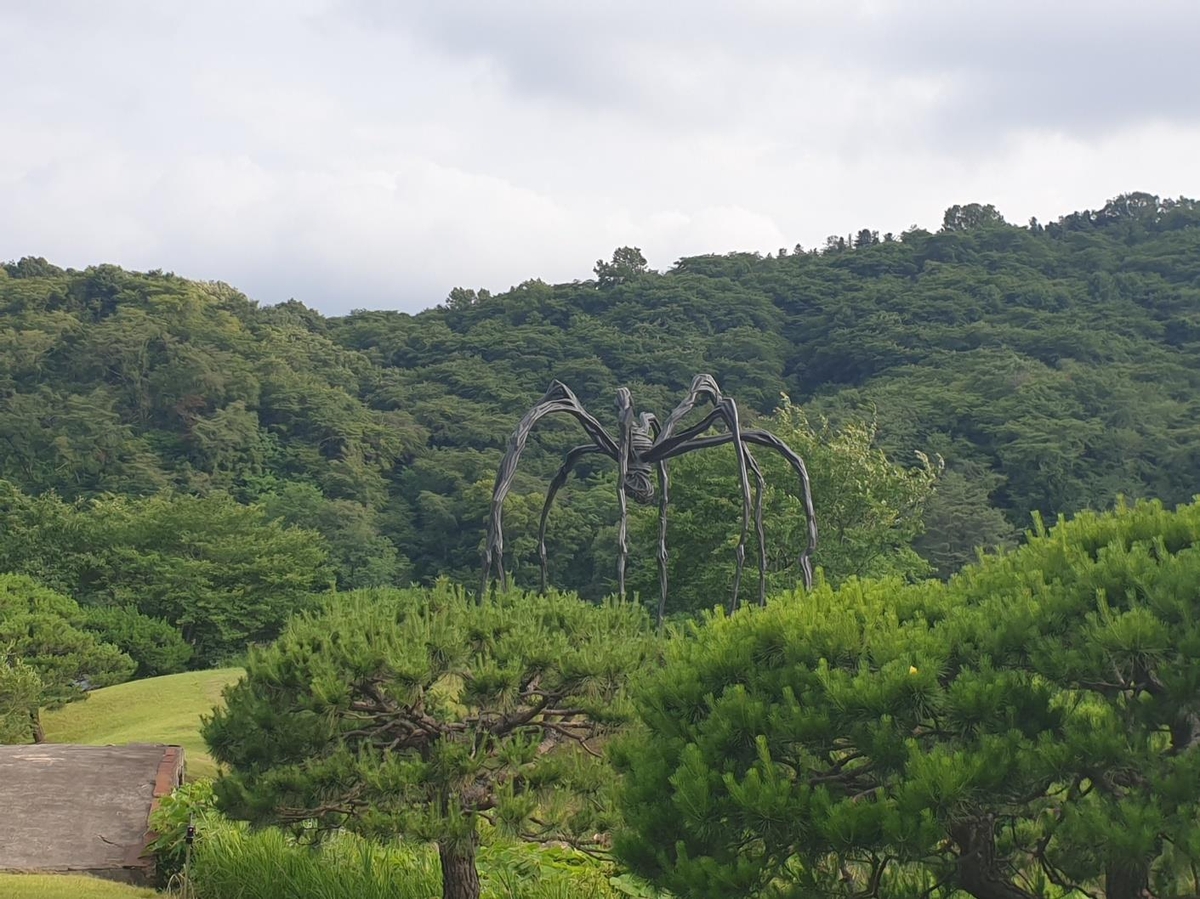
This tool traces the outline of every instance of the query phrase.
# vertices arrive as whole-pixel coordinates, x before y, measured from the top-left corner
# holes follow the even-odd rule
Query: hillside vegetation
[[[220,702],[223,688],[241,677],[241,669],[229,668],[185,673],[135,681],[93,691],[86,700],[43,715],[47,741],[99,745],[143,742],[183,745],[189,778],[216,776],[216,767],[200,734],[201,715],[209,715]]]
[[[823,249],[683,258],[666,272],[649,272],[638,250],[623,247],[588,280],[556,285],[530,280],[502,294],[456,288],[442,305],[417,315],[372,310],[329,319],[295,301],[264,309],[226,285],[100,266],[72,272],[33,258],[0,268],[0,476],[32,496],[54,491],[68,501],[112,495],[146,496],[170,489],[260,504],[266,516],[320,531],[340,587],[362,587],[449,575],[474,580],[490,481],[508,433],[553,377],[568,383],[602,421],[610,421],[614,387],[629,384],[640,409],[668,413],[697,372],[711,372],[750,415],[771,413],[785,392],[811,416],[874,423],[881,447],[906,466],[917,450],[944,456],[949,466],[924,514],[928,532],[917,547],[945,573],[971,554],[954,541],[1002,542],[1036,510],[1047,515],[1109,505],[1118,493],[1184,502],[1200,482],[1200,203],[1131,194],[1050,224],[1010,225],[989,206],[953,207],[941,230],[831,237]],[[612,476],[595,464],[566,492],[550,527],[555,583],[592,597],[611,589]],[[542,491],[563,450],[580,441],[577,427],[559,422],[536,434],[510,502]],[[531,541],[509,540],[523,555],[513,567],[527,584],[535,577]]]

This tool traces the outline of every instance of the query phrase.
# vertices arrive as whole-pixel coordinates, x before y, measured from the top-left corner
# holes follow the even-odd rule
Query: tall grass
[[[242,827],[223,823],[204,828],[192,861],[190,875],[197,899],[281,899],[300,896],[317,899],[431,899],[440,895],[440,876],[436,854],[405,846],[384,846],[343,834],[316,848],[297,843],[275,828],[251,832]]]
[[[188,873],[188,896],[200,899],[440,899],[441,877],[437,851],[432,845],[399,842],[385,845],[342,833],[317,846],[299,843],[278,829],[251,830],[215,816],[203,822]],[[570,850],[502,844],[481,847],[478,858],[484,899],[616,899],[626,894],[611,882],[607,867]]]

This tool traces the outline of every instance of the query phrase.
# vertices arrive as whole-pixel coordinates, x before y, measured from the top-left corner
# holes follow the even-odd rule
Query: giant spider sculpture
[[[764,478],[748,444],[765,446],[781,454],[800,477],[809,541],[797,560],[806,589],[812,586],[811,557],[816,545],[817,531],[808,474],[804,461],[779,438],[764,430],[742,428],[736,403],[723,395],[713,377],[703,374],[695,376],[687,395],[661,426],[653,414],[644,412],[635,420],[631,392],[622,386],[617,392],[618,431],[615,439],[591,416],[568,387],[555,380],[543,398],[524,415],[511,437],[497,473],[483,554],[481,597],[486,593],[494,559],[502,587],[508,586],[503,560],[502,511],[521,453],[535,424],[546,415],[563,412],[577,419],[591,441],[569,451],[549,487],[541,515],[538,539],[542,591],[547,583],[546,525],[551,504],[576,464],[586,455],[601,454],[615,461],[618,469],[618,594],[624,599],[627,546],[627,494],[640,504],[650,504],[656,495],[650,469],[655,468],[659,485],[659,531],[658,564],[660,589],[656,620],[662,624],[667,594],[667,514],[669,498],[668,460],[693,451],[730,443],[736,447],[742,500],[741,536],[737,545],[732,607],[737,606],[751,515],[750,474],[755,480],[753,518],[758,540],[759,604],[765,603],[766,579],[766,553],[763,513]],[[701,421],[676,433],[684,416],[706,401],[714,407]],[[726,432],[705,435],[718,421],[726,426]]]

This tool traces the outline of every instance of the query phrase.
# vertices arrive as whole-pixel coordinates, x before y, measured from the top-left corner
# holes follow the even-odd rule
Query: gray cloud
[[[684,12],[670,3],[565,4],[556,2],[424,2],[397,5],[378,0],[348,6],[361,21],[427,37],[449,55],[490,61],[504,73],[513,92],[602,109],[652,110],[660,115],[706,103],[724,123],[756,108],[746,94],[771,91],[780,80],[802,94],[807,81],[825,82],[827,72],[851,83],[867,81],[881,88],[888,82],[918,78],[945,83],[947,90],[935,115],[950,122],[969,114],[998,128],[1055,126],[1088,130],[1157,117],[1195,120],[1200,113],[1194,40],[1200,29],[1200,6],[1184,0],[1154,0],[1134,5],[1123,0],[1015,0],[1011,2],[852,0],[843,3],[695,2]]]
[[[827,233],[937,225],[942,209],[955,202],[994,201],[1010,219],[1049,218],[1136,188],[1172,195],[1200,193],[1193,159],[1200,153],[1200,64],[1188,43],[1200,24],[1200,8],[1185,2],[1041,2],[850,0],[846,2],[610,3],[285,0],[185,2],[50,0],[39,5],[0,0],[6,51],[0,58],[0,259],[35,253],[75,267],[102,261],[230,281],[266,303],[294,296],[332,313],[362,307],[420,308],[440,301],[455,284],[501,289],[531,277],[559,280],[588,277],[594,260],[622,244],[639,244],[656,267],[687,254],[819,243]]]

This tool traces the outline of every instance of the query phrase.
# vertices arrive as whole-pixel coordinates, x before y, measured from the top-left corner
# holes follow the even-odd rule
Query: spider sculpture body
[[[481,597],[487,588],[494,562],[502,586],[508,586],[503,560],[502,509],[522,452],[535,424],[545,416],[559,412],[576,418],[590,441],[569,451],[549,487],[541,515],[538,540],[542,590],[546,589],[547,561],[545,538],[548,516],[555,497],[578,462],[586,455],[601,454],[615,461],[618,471],[618,542],[617,579],[619,595],[624,599],[627,556],[627,498],[641,504],[651,504],[657,495],[659,511],[658,565],[660,586],[657,620],[662,624],[667,594],[667,517],[669,498],[668,460],[693,451],[731,443],[736,447],[742,502],[741,536],[736,547],[732,607],[737,605],[749,528],[753,520],[758,540],[759,603],[765,603],[766,577],[766,552],[763,519],[764,478],[749,445],[768,447],[785,458],[800,479],[809,540],[798,561],[805,588],[812,585],[811,557],[816,545],[817,531],[808,473],[804,461],[779,438],[764,430],[742,428],[735,401],[723,395],[711,375],[696,375],[686,396],[661,425],[652,413],[635,416],[630,390],[618,388],[616,402],[618,427],[615,438],[587,411],[568,387],[554,380],[543,398],[524,415],[511,437],[497,472],[483,553]],[[680,429],[682,420],[698,406],[711,402],[712,410],[696,423]],[[726,426],[724,432],[708,433],[718,423]],[[754,498],[752,507],[750,477],[754,478]]]

